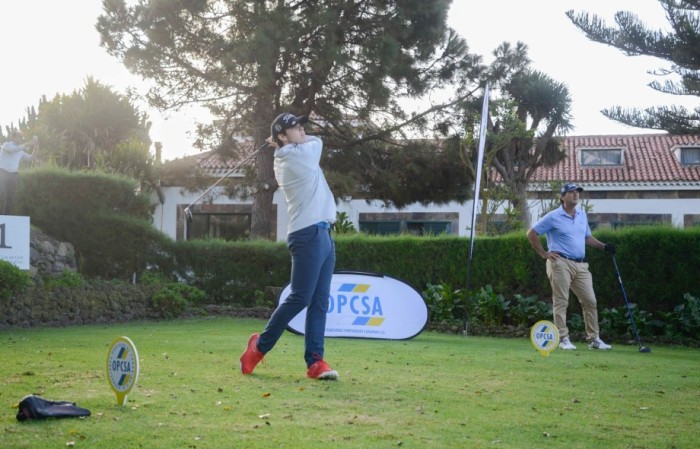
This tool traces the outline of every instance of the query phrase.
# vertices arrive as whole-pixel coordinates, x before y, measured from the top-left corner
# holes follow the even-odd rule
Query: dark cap
[[[272,123],[271,128],[271,133],[272,137],[276,139],[277,135],[284,132],[285,130],[296,126],[299,124],[304,124],[308,122],[308,116],[296,116],[290,113],[283,113],[278,116]]]
[[[560,195],[563,196],[567,193],[576,190],[581,193],[584,189],[583,188],[578,186],[574,183],[566,183],[561,187],[560,191]]]

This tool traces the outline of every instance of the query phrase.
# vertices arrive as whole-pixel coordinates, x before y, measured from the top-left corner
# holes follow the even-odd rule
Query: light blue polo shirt
[[[564,254],[568,257],[577,259],[585,257],[585,239],[591,235],[591,233],[585,211],[576,208],[574,217],[569,216],[565,211],[562,205],[560,207],[548,213],[537,222],[532,228],[538,235],[546,234],[548,251]]]

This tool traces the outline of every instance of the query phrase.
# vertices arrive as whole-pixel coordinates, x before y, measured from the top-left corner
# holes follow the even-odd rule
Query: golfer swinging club
[[[39,144],[36,136],[30,141],[25,143],[22,132],[15,130],[10,133],[10,140],[2,144],[0,148],[0,215],[11,215],[13,211],[13,202],[19,180],[19,168],[22,160],[30,160],[34,161],[37,159],[36,150]],[[28,148],[33,148],[32,153],[24,152]]]
[[[319,164],[323,145],[320,138],[306,135],[302,124],[308,122],[308,117],[285,113],[278,116],[271,125],[271,136],[268,141],[277,144],[274,154],[274,169],[276,180],[286,199],[289,217],[287,243],[292,256],[291,277],[291,291],[286,300],[280,302],[261,334],[255,333],[250,336],[247,346],[239,360],[242,374],[251,374],[256,366],[274,346],[291,320],[306,307],[304,358],[307,366],[307,377],[317,379],[336,380],[339,374],[323,361],[326,317],[329,305],[330,287],[336,259],[334,243],[330,233],[330,228],[336,217],[336,203]]]
[[[527,237],[532,247],[539,256],[546,260],[546,270],[552,290],[553,310],[554,322],[560,334],[560,349],[575,351],[576,347],[570,341],[568,328],[566,324],[566,314],[568,306],[569,290],[573,291],[581,304],[587,337],[590,349],[609,350],[613,348],[600,339],[596,297],[594,292],[591,274],[585,256],[586,245],[615,254],[616,248],[610,244],[604,244],[592,236],[585,211],[577,208],[582,188],[572,183],[565,183],[560,190],[561,206],[545,215],[527,232]],[[544,249],[538,237],[546,233],[548,251]]]

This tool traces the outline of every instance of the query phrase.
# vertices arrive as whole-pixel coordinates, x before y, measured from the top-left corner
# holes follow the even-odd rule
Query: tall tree
[[[142,181],[148,165],[152,163],[149,153],[150,140],[149,133],[150,124],[145,114],[141,113],[128,98],[115,92],[109,87],[89,77],[82,88],[74,91],[71,95],[58,94],[51,100],[41,99],[37,112],[29,111],[27,119],[20,121],[20,126],[27,134],[39,136],[42,143],[40,156],[43,161],[49,161],[58,166],[73,169],[102,169],[106,171],[131,176]]]
[[[654,73],[660,76],[676,75],[678,80],[655,81],[649,84],[652,89],[668,94],[688,96],[700,96],[700,0],[658,0],[665,11],[671,31],[667,32],[649,29],[633,12],[618,11],[615,16],[616,26],[608,26],[600,17],[586,13],[575,13],[572,9],[566,13],[573,23],[586,34],[589,39],[615,47],[630,56],[639,55],[648,55],[670,62],[671,66]],[[618,106],[603,110],[603,114],[613,120],[635,127],[665,130],[673,134],[700,134],[700,106],[691,111],[681,106],[672,106],[648,107],[642,111],[636,108],[628,109]]]
[[[454,201],[464,202],[471,197],[473,177],[463,156],[459,140],[455,138],[441,139],[412,139],[390,145],[379,142],[370,142],[330,154],[325,162],[325,167],[329,181],[335,194],[341,197],[381,201],[388,205],[401,208],[413,203],[432,203],[439,204]]]
[[[175,108],[191,102],[203,102],[221,122],[218,148],[223,151],[236,151],[232,134],[254,136],[256,148],[270,135],[269,124],[278,113],[287,109],[296,114],[313,114],[321,132],[327,136],[326,147],[349,151],[373,142],[390,141],[408,126],[426,127],[430,116],[422,114],[409,115],[401,105],[403,99],[420,97],[434,89],[460,80],[465,87],[481,70],[480,59],[468,55],[466,43],[446,26],[446,17],[451,0],[397,0],[386,2],[371,0],[158,0],[103,0],[104,12],[97,24],[104,47],[135,73],[156,82],[148,97],[152,105],[162,108]],[[257,162],[252,227],[252,236],[267,237],[271,235],[272,196],[277,187],[272,168],[272,151],[266,150],[259,153]],[[445,108],[437,106],[430,110],[435,112]]]
[[[494,51],[495,59],[489,70],[491,81],[498,92],[490,104],[484,166],[487,181],[494,170],[501,190],[507,192],[507,199],[514,211],[518,222],[526,227],[531,224],[527,196],[527,188],[537,168],[554,165],[561,161],[565,156],[558,137],[571,129],[571,99],[567,87],[544,74],[530,68],[526,45],[519,42],[514,46],[505,42]],[[480,103],[473,102],[468,105],[466,112],[467,124],[466,128],[472,132],[466,139],[472,155],[476,156],[476,134],[480,116]],[[488,200],[488,195],[483,195],[484,200]]]

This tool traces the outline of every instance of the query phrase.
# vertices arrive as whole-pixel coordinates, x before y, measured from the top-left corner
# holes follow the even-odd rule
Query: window
[[[613,229],[616,229],[626,227],[652,226],[661,224],[659,222],[645,221],[626,221],[612,221],[611,224]]]
[[[192,215],[192,220],[188,227],[189,239],[197,239],[214,238],[228,240],[237,240],[246,237],[250,234],[251,218],[250,214],[218,214],[196,213]]]
[[[191,221],[187,221],[184,216],[185,204],[179,204],[177,214],[177,238],[184,240],[205,239],[214,238],[226,240],[239,240],[250,236],[251,226],[252,204],[212,204],[207,203],[195,205],[191,209]],[[272,224],[272,238],[276,239],[276,207],[273,203]]]
[[[451,223],[448,221],[406,221],[406,229],[408,233],[415,235],[425,235],[450,234],[451,228]]]
[[[618,166],[622,165],[622,159],[623,155],[622,149],[580,149],[580,164],[583,166]]]
[[[691,147],[687,148],[680,148],[680,163],[683,165],[700,165],[700,147]]]
[[[457,226],[453,226],[459,222],[459,212],[361,212],[358,217],[359,231],[364,233],[380,235],[385,235],[408,234],[420,236],[427,235],[450,234],[457,231]]]
[[[400,223],[399,221],[360,221],[359,226],[360,232],[365,232],[365,233],[382,235],[395,234],[399,234],[401,230]]]
[[[406,220],[398,220],[396,221],[360,221],[359,226],[360,232],[378,235],[386,235],[399,234],[403,233],[422,236],[424,235],[451,234],[451,221],[428,221]]]

